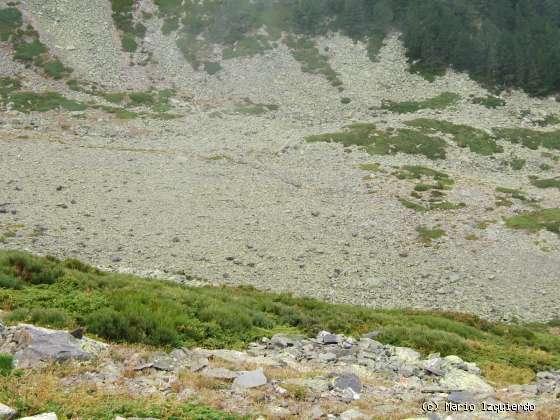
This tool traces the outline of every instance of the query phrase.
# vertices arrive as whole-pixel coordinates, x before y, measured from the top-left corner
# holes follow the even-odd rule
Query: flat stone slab
[[[66,331],[57,331],[25,324],[16,327],[13,337],[16,347],[16,351],[14,356],[17,366],[21,368],[27,368],[36,366],[44,362],[61,362],[72,359],[81,360],[88,360],[93,358],[100,351],[106,347],[106,345],[86,338],[78,339]]]
[[[44,413],[42,414],[41,414],[29,417],[20,418],[19,420],[58,420],[58,418],[56,414],[54,413]]]
[[[256,369],[258,370],[242,372],[234,381],[233,386],[234,388],[247,389],[259,387],[267,384],[268,381],[262,369]]]

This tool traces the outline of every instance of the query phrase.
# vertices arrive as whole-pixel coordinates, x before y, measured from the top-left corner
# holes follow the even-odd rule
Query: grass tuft
[[[497,144],[495,140],[490,135],[483,131],[469,126],[454,124],[446,121],[422,118],[406,122],[407,125],[418,128],[428,133],[439,132],[451,135],[455,143],[460,147],[468,147],[472,152],[480,155],[487,156],[503,152],[503,148]]]
[[[553,208],[549,208],[514,216],[506,220],[506,225],[511,228],[525,230],[531,232],[537,232],[543,229],[556,233],[560,233],[560,209]]]
[[[348,126],[342,132],[308,136],[305,141],[312,143],[317,142],[334,142],[342,144],[344,147],[357,146],[361,148],[371,155],[392,155],[397,153],[416,154],[423,155],[431,159],[445,159],[445,154],[446,142],[442,139],[422,134],[412,130],[405,129],[390,131],[381,131],[376,129],[375,125],[362,123]]]
[[[395,102],[388,100],[384,100],[382,103],[382,108],[400,114],[417,112],[422,109],[444,109],[455,104],[459,101],[460,97],[458,94],[448,92],[444,92],[436,97],[422,101],[415,101]]]

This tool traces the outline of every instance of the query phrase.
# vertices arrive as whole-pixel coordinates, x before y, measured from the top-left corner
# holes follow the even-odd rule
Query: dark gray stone
[[[360,393],[362,389],[362,385],[360,379],[356,374],[350,373],[346,373],[335,377],[333,383],[334,387],[340,390],[344,390],[347,388],[351,388],[355,393]]]

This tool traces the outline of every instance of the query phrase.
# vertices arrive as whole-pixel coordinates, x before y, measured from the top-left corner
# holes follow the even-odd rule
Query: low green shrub
[[[204,65],[204,69],[209,75],[213,75],[217,73],[222,70],[222,65],[218,62],[205,62]]]
[[[2,273],[0,273],[0,288],[11,289],[22,289],[24,286],[24,282],[20,279],[13,276]]]
[[[526,230],[532,232],[536,232],[543,229],[556,233],[560,233],[560,209],[552,208],[544,209],[532,212],[529,212],[514,216],[506,219],[506,224],[509,228]]]
[[[24,42],[17,44],[15,50],[14,59],[18,60],[27,61],[31,61],[47,51],[46,47],[37,39],[35,39],[30,42]]]
[[[497,144],[495,140],[486,132],[466,125],[454,124],[447,121],[422,118],[406,122],[407,125],[414,127],[429,133],[439,132],[451,135],[455,143],[460,147],[468,147],[471,152],[481,155],[487,156],[503,152],[503,148]]]
[[[502,107],[506,105],[506,101],[504,99],[491,95],[489,95],[485,97],[477,97],[473,98],[472,102],[476,104],[479,104],[489,109],[495,109],[499,107]]]
[[[522,128],[506,128],[502,129],[494,129],[494,132],[498,138],[516,144],[520,144],[532,150],[536,150],[540,147],[557,150],[560,150],[560,130],[546,132]]]
[[[342,144],[344,147],[357,146],[363,148],[367,153],[372,154],[386,155],[399,153],[414,154],[418,154],[423,155],[431,159],[442,159],[446,156],[445,151],[447,144],[443,139],[422,134],[412,130],[404,129],[389,131],[381,131],[376,129],[375,125],[362,123],[348,126],[342,132],[308,136],[305,141],[312,143],[315,142],[334,142]]]
[[[15,252],[4,256],[0,260],[0,264],[3,268],[4,273],[14,275],[26,283],[35,285],[44,284],[54,284],[63,274],[63,270],[59,267],[57,263],[47,260],[43,262],[31,257],[24,253],[19,253]]]
[[[539,188],[545,189],[548,188],[555,188],[560,190],[560,177],[553,178],[547,179],[539,179],[535,177],[531,177],[530,180],[531,184]]]
[[[416,112],[422,109],[444,109],[455,104],[460,100],[460,96],[457,94],[448,92],[444,92],[436,97],[421,101],[414,101],[396,102],[387,100],[382,101],[382,108],[399,114]]]
[[[0,353],[0,376],[4,376],[5,377],[10,375],[13,369],[14,364],[13,362],[13,358],[12,354]]]
[[[54,308],[34,308],[29,312],[28,316],[29,322],[37,325],[49,327],[54,328],[63,328],[71,324],[71,319],[65,310]]]

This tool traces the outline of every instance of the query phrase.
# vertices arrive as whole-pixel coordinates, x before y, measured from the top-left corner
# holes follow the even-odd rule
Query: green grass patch
[[[330,65],[326,56],[322,55],[316,47],[313,41],[303,38],[288,37],[285,42],[294,57],[301,65],[302,71],[307,73],[323,75],[330,82],[332,86],[337,87],[342,85],[342,81],[339,79],[339,75],[334,71]]]
[[[22,14],[17,8],[13,7],[7,7],[5,8],[0,8],[0,41],[4,42],[9,40],[16,30],[21,27],[22,23]]]
[[[1,376],[5,377],[10,375],[13,369],[13,356],[10,354],[0,353],[0,376]]]
[[[423,155],[431,159],[445,159],[445,154],[446,142],[442,139],[436,137],[432,137],[415,131],[406,129],[388,131],[381,131],[376,129],[375,125],[371,124],[360,123],[351,125],[344,128],[342,132],[308,136],[305,141],[312,143],[317,142],[332,142],[339,143],[346,147],[356,146],[361,148],[371,155],[390,155],[398,153],[415,154]]]
[[[553,178],[547,179],[539,179],[535,177],[530,177],[530,180],[531,184],[539,188],[545,189],[548,188],[556,188],[560,190],[560,177]]]
[[[32,111],[45,112],[52,110],[64,109],[70,111],[83,111],[88,107],[80,102],[68,99],[58,93],[54,92],[37,93],[33,92],[17,92],[11,94],[6,101],[12,102],[12,108],[18,111],[27,113]]]
[[[513,158],[509,163],[512,169],[515,170],[521,170],[526,164],[526,160],[524,159],[517,158]]]
[[[429,82],[434,82],[437,77],[442,77],[446,75],[447,69],[446,67],[440,66],[439,67],[429,66],[422,65],[422,63],[418,63],[410,66],[410,72],[419,75]]]
[[[358,164],[357,167],[365,171],[372,172],[379,172],[383,170],[381,170],[381,166],[379,163],[375,162],[369,162],[371,163]]]
[[[224,48],[222,57],[225,61],[234,58],[251,57],[258,54],[264,54],[265,51],[272,49],[272,45],[266,37],[261,35],[255,36],[245,36],[237,41],[234,45]]]
[[[560,116],[559,116],[555,114],[548,114],[543,120],[538,123],[539,125],[544,127],[547,126],[552,125],[556,125],[560,124]]]
[[[530,149],[535,150],[541,147],[548,148],[546,149],[560,150],[560,130],[548,132],[534,130],[523,128],[506,128],[502,129],[494,129],[494,132],[498,138],[516,144],[520,144]]]
[[[420,204],[406,199],[400,198],[399,200],[401,204],[407,208],[421,213],[425,212],[429,210],[430,209]]]
[[[489,109],[495,109],[499,107],[502,107],[506,105],[506,101],[504,99],[491,95],[489,95],[485,97],[476,97],[472,99],[473,104],[478,104],[483,106]]]
[[[222,67],[220,63],[218,62],[205,62],[204,65],[204,69],[209,75],[213,75],[221,71]]]
[[[27,61],[32,61],[39,56],[47,51],[46,47],[38,39],[34,39],[33,41],[27,42],[18,43],[15,48],[14,59],[18,60]]]
[[[419,234],[419,238],[421,242],[428,245],[432,243],[432,241],[440,238],[446,236],[446,232],[441,229],[430,229],[424,226],[420,226],[415,229]]]
[[[240,348],[261,337],[287,330],[312,335],[324,330],[356,336],[377,328],[381,333],[378,339],[389,344],[410,346],[426,353],[439,352],[443,355],[453,354],[481,364],[502,363],[508,366],[536,370],[560,367],[560,337],[550,335],[545,325],[521,326],[487,322],[474,316],[458,314],[399,310],[377,310],[359,306],[332,304],[313,299],[258,291],[249,287],[207,287],[191,288],[175,283],[142,278],[123,274],[101,272],[72,260],[66,263],[52,258],[35,257],[25,253],[0,250],[0,273],[19,279],[26,284],[22,290],[0,289],[0,304],[3,308],[20,314],[28,321],[36,309],[58,311],[35,316],[39,323],[55,320],[69,327],[84,326],[91,333],[115,342],[132,342],[166,347],[175,346],[202,346],[212,348]]]
[[[444,109],[455,104],[460,100],[460,96],[457,94],[448,92],[444,92],[436,97],[421,101],[414,101],[396,102],[387,100],[382,101],[382,108],[399,114],[416,112],[422,109]]]
[[[496,192],[509,195],[512,198],[517,199],[523,201],[529,201],[528,197],[527,197],[526,193],[521,190],[502,187],[496,187]]]
[[[560,233],[560,209],[549,208],[514,216],[506,220],[506,225],[511,228],[525,230],[532,232],[536,232],[544,229],[556,233]]]
[[[405,124],[425,131],[430,133],[439,132],[451,135],[455,143],[460,147],[468,147],[471,152],[481,155],[487,156],[503,152],[503,148],[497,144],[495,140],[490,135],[483,131],[469,126],[456,124],[446,121],[423,118],[409,121]]]
[[[69,75],[70,71],[57,59],[53,59],[44,63],[42,66],[46,74],[51,77],[57,80]]]
[[[279,106],[275,104],[266,104],[256,103],[256,104],[249,100],[246,100],[244,104],[236,105],[235,111],[242,114],[253,115],[260,115],[265,114],[272,111],[277,111],[279,108]]]
[[[400,179],[419,179],[430,178],[436,181],[438,189],[450,189],[454,184],[454,180],[449,177],[446,173],[429,168],[421,166],[410,165],[406,165],[397,170],[396,176]]]

